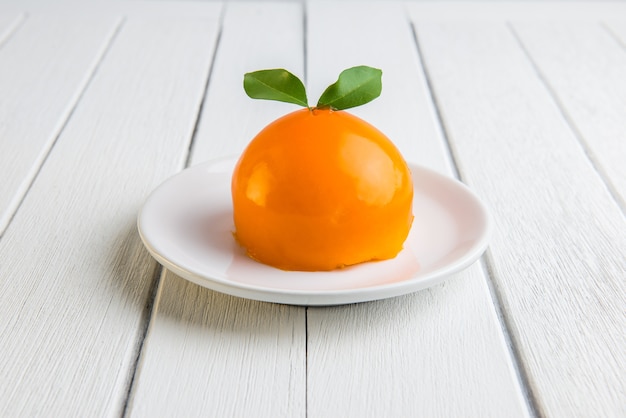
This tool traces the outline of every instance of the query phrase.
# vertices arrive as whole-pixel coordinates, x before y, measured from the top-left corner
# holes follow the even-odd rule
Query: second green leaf
[[[366,66],[358,66],[344,70],[339,76],[338,80],[327,88],[319,99],[317,106],[318,108],[327,107],[337,110],[342,110],[358,106],[367,103],[376,98],[380,95],[382,88],[382,70]]]

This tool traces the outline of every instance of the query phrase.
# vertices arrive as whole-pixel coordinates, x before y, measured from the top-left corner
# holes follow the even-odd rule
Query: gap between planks
[[[125,417],[127,416],[131,398],[131,392],[134,385],[143,348],[153,316],[155,311],[154,307],[159,304],[162,286],[161,285],[162,279],[166,269],[158,263],[154,263],[156,264],[153,275],[152,283],[144,310],[142,313],[142,317],[140,322],[141,326],[135,349],[135,358],[127,380],[127,386],[126,397],[123,404],[120,416]]]
[[[518,346],[510,331],[510,325],[502,308],[502,298],[493,276],[492,264],[488,249],[479,261],[491,298],[513,367],[515,374],[524,397],[529,414],[534,417],[540,417],[544,416],[540,411],[536,398],[530,387],[528,376],[523,365]],[[428,94],[434,108],[437,123],[441,131],[447,156],[454,176],[461,181],[465,181],[457,154],[458,154],[451,141],[445,120],[440,109],[440,104],[435,93],[430,74],[422,53],[414,22],[409,21],[419,62],[422,68],[426,82]]]
[[[110,34],[106,39],[102,47],[96,56],[92,68],[88,71],[83,84],[78,86],[78,91],[70,101],[65,114],[61,115],[57,130],[53,133],[49,142],[43,146],[39,161],[35,161],[35,166],[32,172],[28,173],[26,179],[27,183],[23,190],[18,190],[7,208],[7,214],[8,218],[5,225],[0,225],[0,240],[12,222],[12,221],[32,187],[54,146],[68,124],[77,107],[95,76],[104,59],[109,51],[125,22],[125,18],[119,18]],[[17,28],[26,20],[27,14],[23,13],[21,19],[17,18],[17,23],[13,25],[13,31],[9,30],[10,33],[9,38],[15,33]],[[0,38],[0,49],[7,38]]]
[[[151,326],[157,314],[163,288],[162,283],[167,270],[161,264],[156,263],[155,271],[153,279],[153,284],[145,305],[141,331],[137,343],[135,360],[129,376],[126,397],[120,416],[124,418],[128,416],[134,395],[135,384],[142,360],[144,346],[150,332]],[[203,89],[203,94],[197,110],[194,124],[187,149],[187,154],[184,159],[182,169],[188,168],[191,162],[199,126],[209,87],[213,72],[215,60],[220,44],[222,34],[224,18],[227,5],[224,3],[218,21],[218,26],[214,49],[210,61],[209,67]]]
[[[529,51],[519,35],[511,23],[507,21],[506,25],[535,72],[540,82],[544,87],[555,104],[560,113],[596,172],[602,181],[624,216],[626,216],[626,202],[621,197],[619,192],[604,169],[591,148],[587,143],[583,135],[576,124],[545,75],[541,70],[536,62],[532,57]],[[623,47],[618,38],[606,26],[601,24],[608,33],[612,37]]]
[[[216,38],[215,45],[210,62],[210,66],[205,83],[203,94],[198,110],[193,130],[191,135],[186,158],[184,164],[184,168],[188,168],[191,162],[194,150],[199,126],[201,120],[202,112],[204,108],[209,86],[213,73],[214,65],[220,46],[222,34],[224,18],[228,7],[228,3],[225,3],[222,7],[218,21],[218,30]]]
[[[28,13],[25,12],[18,14],[16,18],[11,22],[4,32],[0,33],[0,48],[2,48],[11,38],[18,30],[28,17]]]
[[[481,268],[487,279],[486,281],[501,328],[501,330],[505,338],[507,348],[510,356],[513,360],[514,370],[524,396],[529,413],[534,417],[544,417],[545,415],[540,409],[539,404],[536,397],[530,388],[530,380],[525,368],[521,367],[522,361],[519,346],[514,340],[510,331],[511,326],[502,308],[501,293],[494,278],[493,263],[489,250],[487,250],[480,260]]]
[[[600,22],[600,26],[609,34],[611,38],[615,40],[626,53],[626,41],[622,40],[609,25],[605,22]]]

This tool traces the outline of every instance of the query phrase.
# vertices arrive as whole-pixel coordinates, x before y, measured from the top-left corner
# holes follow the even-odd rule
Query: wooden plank
[[[61,16],[35,16],[28,17],[20,28],[0,50],[0,165],[3,170],[3,179],[0,183],[0,236],[2,234],[20,203],[89,81],[120,22],[120,18],[104,18],[87,15],[80,19],[72,19]]]
[[[0,385],[0,416],[101,416],[120,415],[124,407],[146,321],[146,308],[150,300],[156,266],[143,247],[136,231],[136,215],[147,193],[160,182],[182,167],[202,96],[217,32],[217,19],[177,18],[174,9],[168,18],[129,18],[119,32],[29,192],[0,243],[0,288],[2,325],[0,335],[0,374],[8,384]],[[215,18],[219,13],[219,5],[206,5],[213,10]]]
[[[560,22],[538,23],[527,23],[517,22],[511,26],[565,115],[569,123],[578,135],[588,155],[626,212],[626,116],[626,77],[626,54],[624,50],[605,28],[595,23],[566,23]]]
[[[250,301],[228,296],[202,288],[166,272],[163,278],[136,380],[130,410],[130,416],[221,416],[290,417],[305,416],[306,352],[305,308]],[[285,67],[298,74],[303,74],[302,8],[299,4],[232,3],[227,6],[219,45],[195,143],[192,163],[239,152],[262,126],[295,107],[279,103],[252,100],[246,97],[242,87],[243,74],[248,71],[266,68]]]
[[[514,343],[522,361],[539,415],[555,417],[602,417],[623,415],[626,388],[623,326],[626,265],[623,250],[626,246],[626,224],[620,209],[607,190],[563,116],[509,29],[504,23],[431,23],[416,21],[418,38],[462,176],[491,204],[495,220],[495,229],[489,251],[492,272]]]
[[[305,416],[305,308],[252,301],[226,295],[206,289],[166,272],[160,285],[159,293],[137,376],[128,416],[138,417],[163,416],[255,416],[262,417],[289,416]]]
[[[422,292],[388,300],[333,308],[308,308],[308,411],[311,416],[527,416],[528,412],[482,269],[476,264],[443,284]],[[373,103],[354,110],[385,130],[409,159],[434,167],[450,175],[444,143],[433,109],[408,20],[402,8],[396,4],[377,4],[359,3],[359,8],[346,4],[311,2],[308,6],[308,71],[310,84],[321,87],[334,80],[340,70],[349,65],[368,63],[382,67],[384,75],[383,95]]]

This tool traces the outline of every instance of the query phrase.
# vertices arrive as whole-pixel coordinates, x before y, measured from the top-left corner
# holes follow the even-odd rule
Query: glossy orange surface
[[[251,142],[236,165],[232,180],[232,192],[236,240],[247,250],[249,256],[263,263],[286,270],[318,271],[335,269],[367,261],[394,258],[401,249],[413,222],[412,205],[413,188],[409,170],[400,153],[387,137],[371,125],[351,114],[341,111],[301,109],[276,120],[261,131]]]

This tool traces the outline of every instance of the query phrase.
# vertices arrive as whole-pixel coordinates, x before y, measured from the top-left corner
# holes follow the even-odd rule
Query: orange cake
[[[409,169],[400,152],[382,132],[363,120],[347,112],[330,108],[311,108],[307,107],[282,117],[267,126],[252,140],[239,159],[232,176],[232,195],[236,239],[250,257],[263,263],[285,270],[318,271],[335,269],[367,261],[394,258],[402,248],[413,221],[412,207],[413,187]]]

